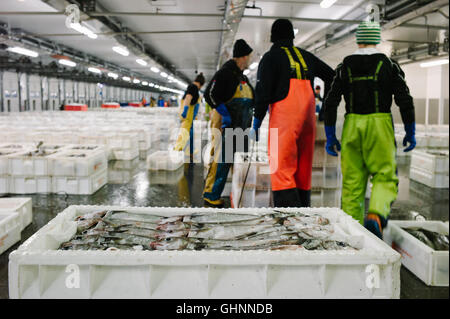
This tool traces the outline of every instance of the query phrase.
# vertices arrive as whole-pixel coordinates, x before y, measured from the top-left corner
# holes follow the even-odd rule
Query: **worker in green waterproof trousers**
[[[353,55],[347,56],[337,68],[333,84],[323,104],[327,140],[326,149],[329,155],[337,156],[336,152],[341,150],[341,166],[343,178],[342,191],[342,209],[380,238],[388,220],[392,204],[398,195],[398,183],[396,157],[396,146],[391,112],[392,96],[399,107],[406,134],[403,142],[405,152],[411,151],[416,146],[414,104],[400,66],[385,55],[377,51],[376,45],[380,43],[381,37],[380,25],[375,22],[362,22],[357,29],[356,38],[359,49]],[[342,148],[336,137],[335,127],[338,107],[343,94],[346,104],[346,112],[342,135]],[[365,196],[368,178],[371,178],[372,190],[367,216],[365,218]]]

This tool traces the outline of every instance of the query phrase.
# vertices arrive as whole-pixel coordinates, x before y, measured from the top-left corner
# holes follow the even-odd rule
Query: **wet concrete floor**
[[[0,298],[8,298],[8,255],[33,234],[51,220],[60,212],[70,205],[102,205],[170,207],[203,207],[202,193],[203,183],[203,164],[188,164],[174,172],[150,172],[146,170],[145,160],[136,159],[132,161],[113,161],[109,163],[108,172],[109,183],[94,194],[89,196],[61,195],[24,195],[16,197],[31,197],[33,202],[33,222],[22,233],[22,240],[0,256]],[[391,219],[412,219],[416,216],[415,211],[427,219],[449,221],[449,190],[431,189],[413,181],[409,180],[409,158],[404,157],[399,159],[398,171],[400,180],[398,200],[393,204]],[[410,272],[402,266],[401,273],[401,298],[449,298],[449,287],[428,287]]]

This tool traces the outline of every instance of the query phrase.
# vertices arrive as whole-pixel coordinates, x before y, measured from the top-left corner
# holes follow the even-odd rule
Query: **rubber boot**
[[[297,189],[299,195],[300,201],[300,206],[298,207],[310,207],[311,205],[311,192],[310,190],[306,191],[306,190]]]
[[[301,203],[301,201],[298,192],[296,188],[292,188],[294,189],[290,189],[278,191],[273,191],[273,195],[274,205],[276,207],[300,207]]]

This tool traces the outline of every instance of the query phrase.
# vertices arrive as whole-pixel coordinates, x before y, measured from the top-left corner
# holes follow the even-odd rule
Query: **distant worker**
[[[203,73],[198,74],[193,83],[188,86],[182,99],[182,106],[181,117],[182,121],[180,133],[177,140],[175,145],[174,150],[179,151],[183,151],[187,145],[188,139],[190,142],[190,154],[192,158],[194,152],[193,141],[194,128],[193,127],[193,122],[197,115],[199,109],[200,95],[199,91],[204,84],[205,80]]]
[[[150,98],[150,107],[155,107],[156,103],[156,102],[155,98],[151,97]]]
[[[254,102],[254,91],[248,79],[242,72],[249,67],[250,59],[250,55],[253,50],[242,38],[235,42],[233,49],[233,58],[226,62],[216,73],[206,89],[205,94],[205,100],[213,109],[211,121],[212,128],[221,126],[222,132],[222,141],[215,141],[216,145],[221,145],[216,154],[213,146],[211,153],[213,160],[209,168],[207,177],[205,182],[204,197],[204,202],[206,206],[219,207],[223,207],[223,202],[221,196],[225,186],[229,171],[233,163],[233,158],[236,151],[242,152],[247,151],[246,146],[249,142],[244,140],[244,149],[239,149],[233,138],[231,154],[226,152],[226,141],[228,128],[244,130],[250,128]]]
[[[399,106],[406,133],[402,146],[410,145],[403,151],[411,151],[415,146],[415,118],[413,101],[404,78],[404,73],[398,64],[375,49],[381,40],[380,36],[381,32],[379,22],[362,22],[356,31],[356,39],[359,49],[351,55],[346,57],[337,68],[332,87],[324,102],[325,127],[327,139],[326,150],[331,156],[337,156],[336,150],[340,152],[341,146],[335,135],[337,110],[343,94],[346,104],[346,113],[342,138],[341,166],[343,175],[342,196],[342,209],[380,238],[387,223],[393,201],[397,198],[398,184],[396,157],[396,147],[391,109],[393,94],[396,104]],[[368,215],[364,219],[366,187],[371,176],[372,189]]]
[[[147,104],[145,97],[143,97],[141,101],[143,107],[144,105],[144,108]]]
[[[321,87],[317,85],[315,88],[315,97],[316,113],[320,113],[321,108],[323,101],[323,99],[321,95]]]
[[[310,207],[312,168],[315,140],[316,120],[315,113],[314,78],[318,77],[325,82],[325,94],[331,85],[334,75],[333,69],[308,51],[295,47],[293,41],[295,36],[292,23],[285,19],[278,19],[273,23],[271,31],[271,40],[274,44],[260,61],[257,76],[255,116],[253,122],[252,138],[259,139],[258,131],[270,104],[269,131],[269,162],[271,169],[271,179],[274,203],[274,207]],[[278,130],[278,152],[270,151],[270,141],[273,137],[274,128]]]
[[[162,96],[159,96],[158,103],[158,107],[164,107],[164,100]]]

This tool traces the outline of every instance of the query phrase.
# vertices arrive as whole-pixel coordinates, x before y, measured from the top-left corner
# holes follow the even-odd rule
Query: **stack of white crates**
[[[449,146],[449,125],[426,125],[416,124],[416,149],[425,150],[448,150]],[[411,156],[412,152],[404,152],[403,149],[407,148],[403,146],[403,141],[405,134],[403,124],[395,124],[395,136],[397,147],[397,157]]]
[[[184,163],[184,153],[176,151],[157,151],[147,157],[147,170],[163,170],[174,171],[181,167]]]
[[[67,194],[86,195],[93,194],[99,189],[107,183],[107,160],[105,148],[97,145],[81,145],[79,146],[68,146],[64,150],[49,157],[51,161],[52,189],[52,193],[58,193],[62,192]]]
[[[17,144],[7,143],[3,143],[5,144],[0,144],[0,194],[4,194],[9,193],[9,157],[16,154],[23,152],[27,149],[29,149],[29,145]]]
[[[324,127],[324,123],[317,121],[316,126],[316,136],[313,161],[313,165],[311,187],[311,207],[340,207],[341,189],[341,184],[340,155],[337,157],[332,156],[327,153],[325,148],[326,144],[326,137]]]
[[[410,178],[411,179],[432,188],[449,188],[449,152],[442,150],[414,150],[411,155]]]

